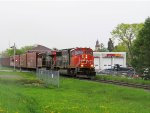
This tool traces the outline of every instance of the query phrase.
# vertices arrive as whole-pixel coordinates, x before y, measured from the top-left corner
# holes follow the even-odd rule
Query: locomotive
[[[44,68],[52,70],[59,70],[60,74],[71,75],[71,76],[88,77],[92,77],[96,75],[95,69],[94,67],[94,63],[93,50],[90,48],[72,48],[68,49],[64,49],[57,51],[48,51],[43,53],[37,52],[28,52],[20,55],[16,55],[14,60],[13,57],[11,57],[9,58],[10,66],[13,66],[15,60],[15,63],[16,67],[21,68],[31,69]]]
[[[90,77],[95,76],[96,72],[95,74],[94,62],[93,51],[91,48],[73,48],[69,49],[65,49],[58,51],[52,55],[51,54],[53,61],[53,67],[52,65],[51,69],[59,70],[61,74],[65,74],[69,75],[82,77],[83,76]]]

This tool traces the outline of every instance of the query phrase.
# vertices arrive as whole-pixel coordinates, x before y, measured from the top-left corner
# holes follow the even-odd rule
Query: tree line
[[[145,69],[150,69],[150,17],[148,17],[145,21],[144,23],[132,24],[124,24],[124,23],[117,25],[117,26],[111,33],[113,42],[115,40],[117,40],[119,42],[118,45],[115,46],[113,50],[108,50],[111,51],[115,51],[119,52],[123,51],[127,52],[127,63],[135,68],[138,73],[141,74],[142,74]],[[150,77],[150,70],[148,73],[149,79]]]

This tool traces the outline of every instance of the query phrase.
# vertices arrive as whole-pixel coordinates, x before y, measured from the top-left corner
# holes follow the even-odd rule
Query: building
[[[44,46],[40,45],[36,45],[35,47],[30,50],[26,51],[29,52],[36,52],[40,53],[51,52],[51,49],[48,48]]]
[[[126,52],[95,52],[93,53],[94,57],[94,61],[95,69],[97,72],[100,70],[111,68],[114,68],[112,67],[116,64],[118,64],[122,67],[126,67]]]
[[[101,47],[101,46],[98,40],[96,41],[95,50],[96,52],[100,51]]]

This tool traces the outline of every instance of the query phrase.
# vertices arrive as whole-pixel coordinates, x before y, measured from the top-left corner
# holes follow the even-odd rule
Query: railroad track
[[[118,81],[108,80],[101,80],[100,80],[95,79],[90,81],[93,81],[105,83],[118,85],[125,86],[129,87],[140,88],[148,90],[150,90],[150,85],[138,84],[125,82]]]
[[[113,84],[123,86],[129,87],[138,88],[145,89],[150,91],[150,85],[142,84],[138,84],[125,82],[110,80],[104,80],[96,79],[82,78],[74,78],[76,79],[85,80],[97,82],[105,83],[109,84]]]

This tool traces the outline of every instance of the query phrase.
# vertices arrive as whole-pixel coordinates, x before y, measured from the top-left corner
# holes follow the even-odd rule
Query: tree
[[[124,43],[120,43],[114,47],[113,52],[128,52],[128,50],[125,44]]]
[[[142,69],[147,68],[149,68],[150,70],[150,18],[147,18],[145,21],[143,28],[141,29],[136,40],[134,41],[133,50],[134,57],[132,61],[133,66],[140,72],[142,72]],[[150,73],[149,76],[150,78]]]
[[[107,47],[106,49],[103,43],[101,43],[100,46],[99,52],[108,52]]]
[[[122,24],[124,23],[120,24],[111,32],[112,36],[114,39],[118,39],[120,43],[124,43],[128,50],[129,58],[130,59],[132,60],[133,58],[132,47],[132,43],[134,39],[136,39],[137,36],[139,31],[142,29],[143,25],[142,23],[140,24]]]
[[[16,47],[16,55],[19,55],[24,53],[28,50],[32,49],[34,46],[25,46],[20,49],[17,49]],[[2,51],[2,56],[13,56],[14,54],[14,49],[12,48],[8,48],[10,49],[6,49],[3,53]]]
[[[20,52],[20,54],[22,54],[28,51],[29,50],[33,49],[35,47],[33,46],[23,46],[25,47],[21,47]]]
[[[114,50],[114,45],[112,40],[111,39],[110,37],[108,43],[108,48],[109,52],[112,52],[113,48]]]

